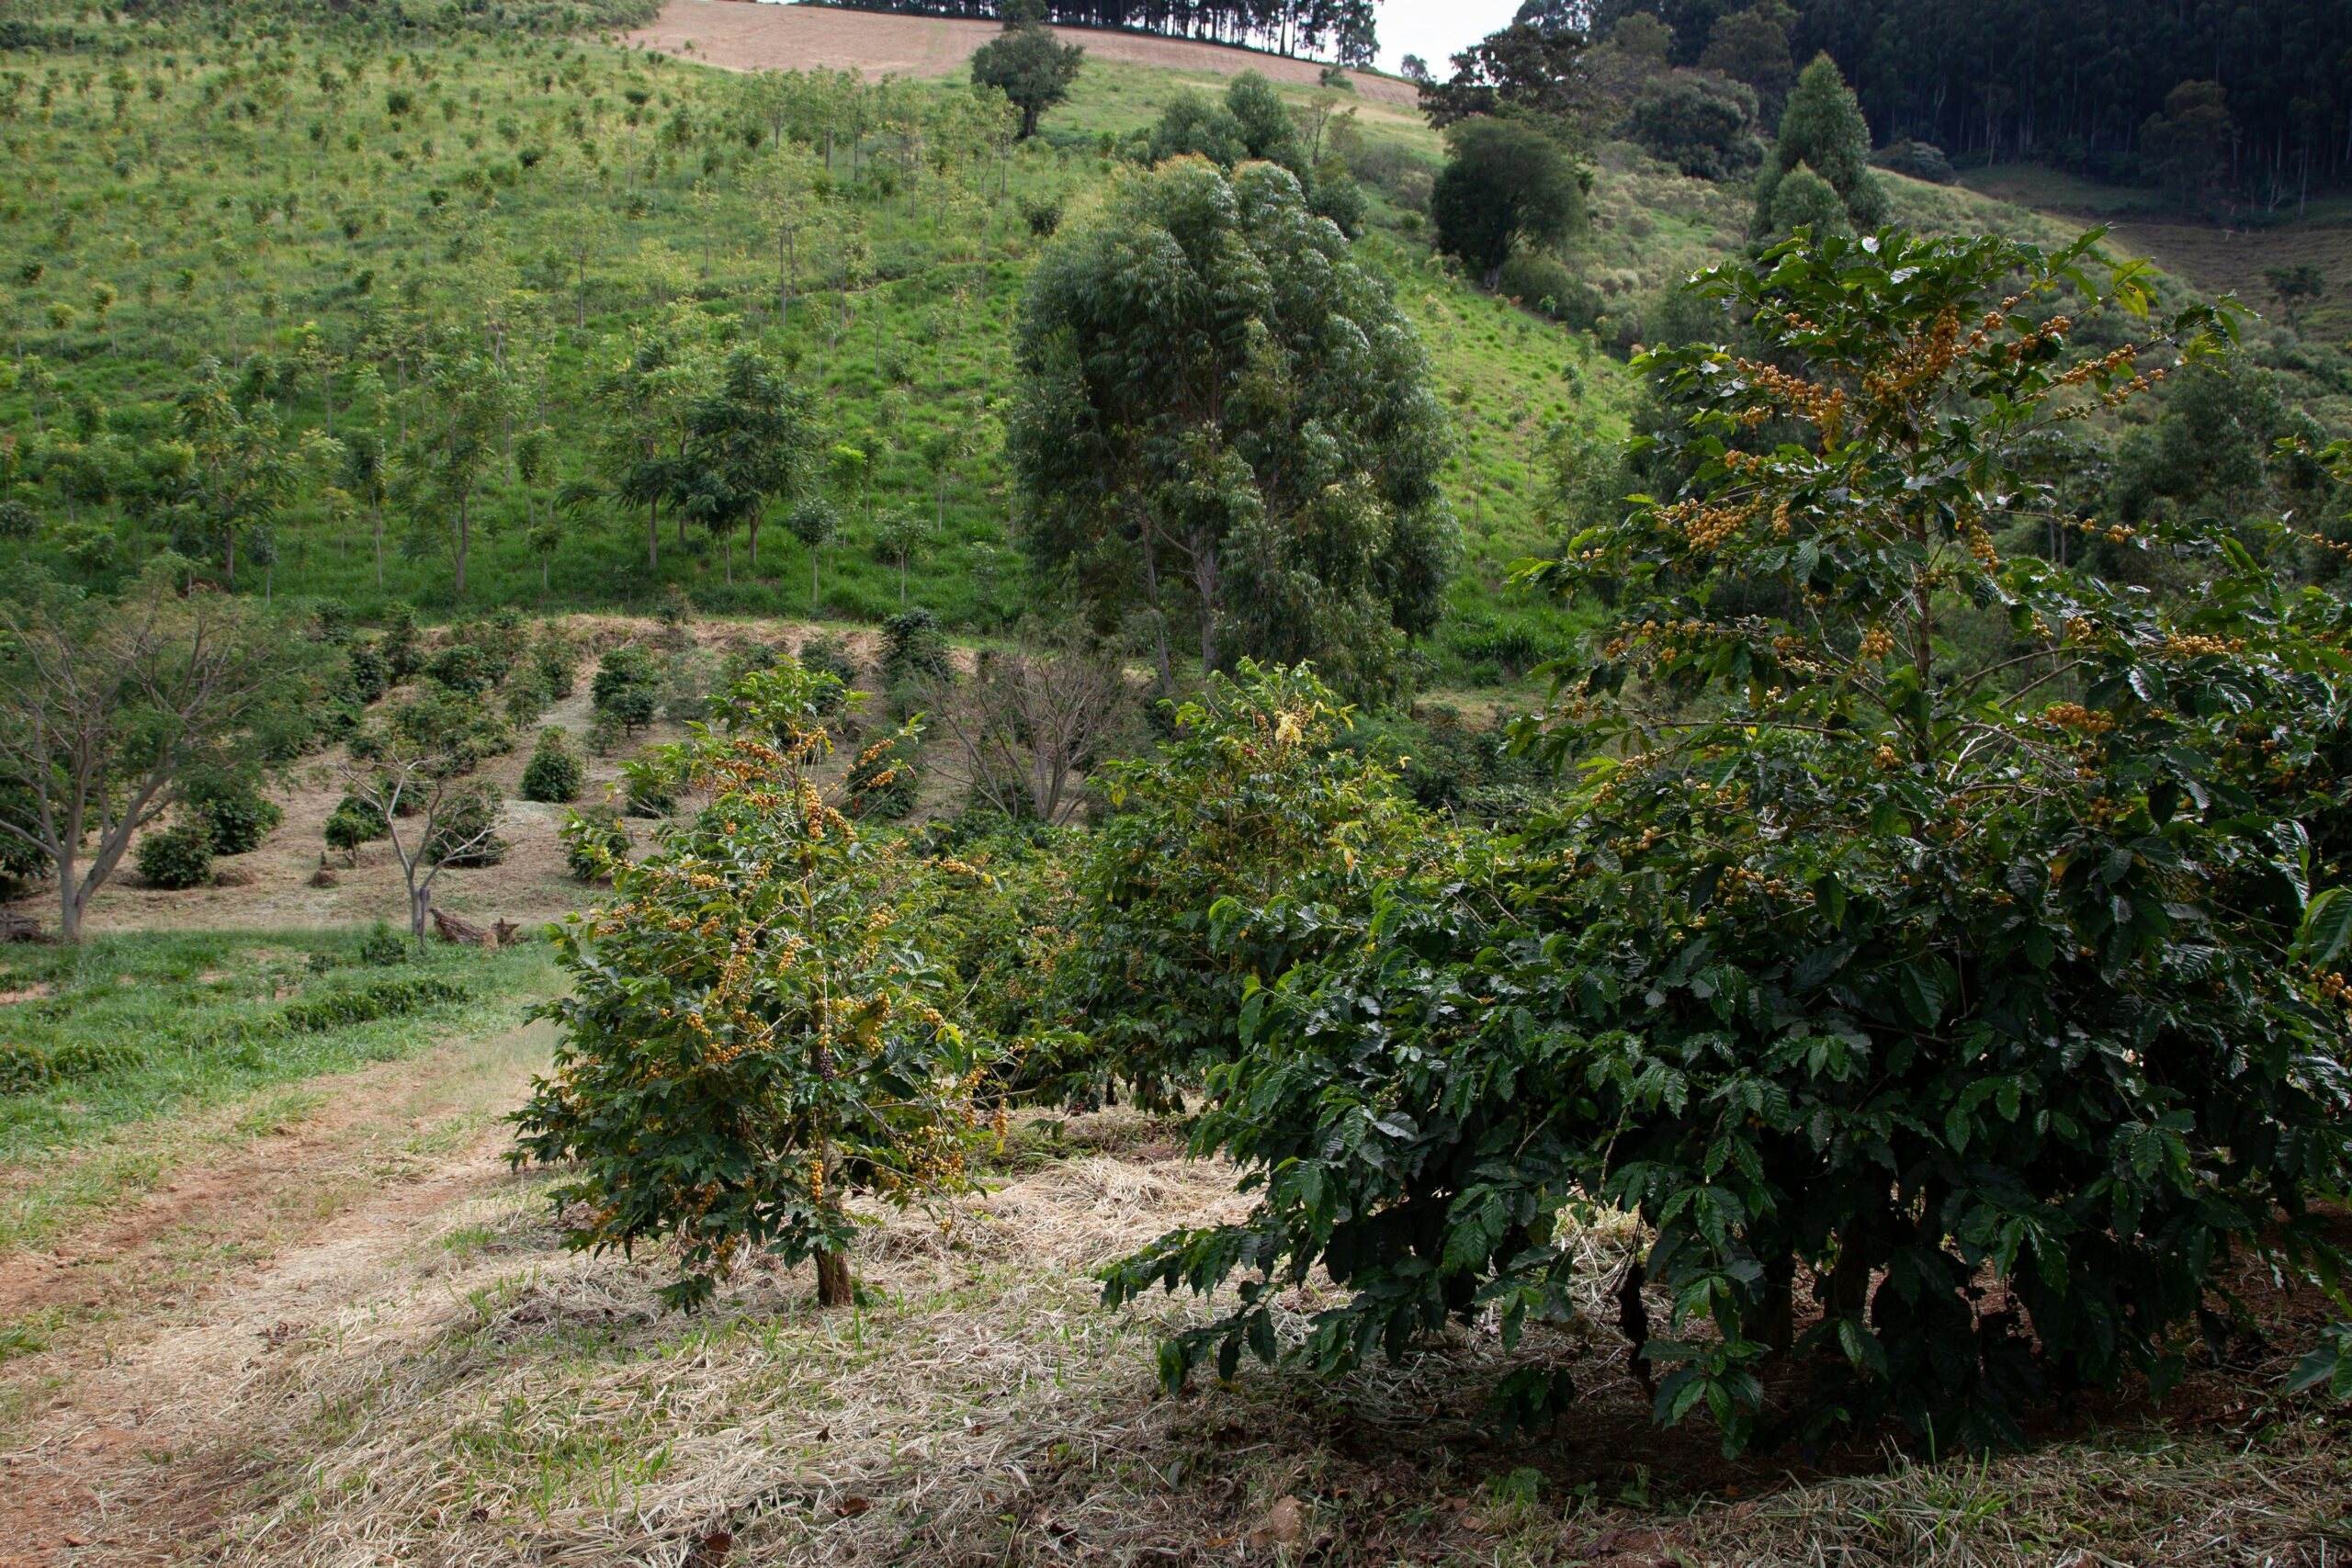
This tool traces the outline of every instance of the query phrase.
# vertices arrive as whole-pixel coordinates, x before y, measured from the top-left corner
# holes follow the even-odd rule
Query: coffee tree
[[[818,780],[833,739],[822,722],[836,682],[787,663],[745,675],[727,699],[721,717],[661,754],[677,794],[707,793],[707,807],[655,829],[656,849],[639,862],[610,858],[613,899],[564,927],[558,946],[575,988],[546,1010],[564,1032],[554,1066],[518,1116],[520,1157],[571,1168],[555,1195],[571,1216],[570,1245],[597,1250],[667,1240],[676,1247],[680,1273],[662,1293],[673,1306],[700,1304],[745,1254],[764,1249],[789,1266],[814,1258],[820,1303],[842,1306],[854,1299],[847,1253],[860,1218],[845,1203],[854,1191],[902,1204],[966,1185],[966,1149],[981,1124],[972,1096],[979,1062],[941,1010],[944,973],[922,953],[896,909],[920,863],[896,843],[868,839]]]
[[[1237,1308],[1170,1345],[1165,1370],[1274,1348],[1273,1294],[1319,1263],[1351,1294],[1309,1324],[1305,1355],[1330,1368],[1489,1308],[1508,1334],[1565,1311],[1577,1256],[1551,1243],[1560,1215],[1606,1204],[1637,1213],[1649,1235],[1617,1282],[1662,1423],[1704,1410],[1727,1445],[1893,1416],[1939,1444],[2015,1441],[2028,1404],[2065,1388],[2177,1377],[2194,1336],[2233,1325],[2227,1261],[2245,1252],[2330,1280],[2339,1262],[2311,1209],[2350,1174],[2343,878],[2347,613],[2270,570],[2267,541],[2187,524],[2144,534],[2064,513],[2060,482],[2098,412],[2227,346],[2230,319],[2203,307],[2157,321],[2133,269],[2096,266],[2089,237],[2052,254],[2000,241],[1932,242],[1889,231],[1869,240],[1793,241],[1708,277],[1765,345],[1754,359],[1695,345],[1648,361],[1690,409],[1691,485],[1671,500],[1638,497],[1527,575],[1544,589],[1612,605],[1615,622],[1523,739],[1582,773],[1581,785],[1518,847],[1393,891],[1325,961],[1252,982],[1240,1014],[1245,1051],[1213,1072],[1200,1144],[1232,1153],[1264,1186],[1248,1223],[1172,1235],[1111,1271],[1110,1294],[1244,1277]],[[2050,516],[2101,534],[2173,580],[2164,597],[1996,547],[2001,530]],[[1530,1368],[1500,1391],[1519,1416],[1558,1408],[1566,1382]],[[2075,346],[2103,315],[2114,350]]]

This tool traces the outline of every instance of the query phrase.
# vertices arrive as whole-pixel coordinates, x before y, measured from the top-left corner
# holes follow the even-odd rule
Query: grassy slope
[[[1070,101],[1011,163],[1007,201],[967,199],[933,177],[893,197],[834,203],[813,213],[799,241],[799,292],[788,327],[775,323],[775,237],[760,185],[767,162],[720,126],[742,79],[707,67],[528,38],[416,38],[406,55],[354,55],[343,40],[295,31],[280,41],[165,39],[92,23],[123,45],[132,85],[119,106],[96,61],[16,54],[0,65],[28,77],[0,145],[31,176],[0,200],[6,342],[44,358],[56,378],[40,423],[94,396],[132,439],[165,429],[170,401],[208,354],[238,363],[264,344],[285,355],[305,321],[347,349],[368,311],[408,300],[468,321],[503,293],[521,347],[546,355],[546,416],[558,434],[559,479],[585,470],[585,380],[670,299],[684,299],[722,332],[749,331],[797,367],[838,436],[881,451],[878,502],[930,513],[939,501],[914,454],[932,432],[960,424],[979,448],[949,479],[941,536],[914,570],[911,597],[973,632],[1001,627],[1024,604],[997,433],[1012,382],[1008,335],[1023,277],[1042,243],[1018,218],[1023,201],[1058,200],[1080,222],[1118,175],[1099,142],[1149,122],[1179,90],[1216,88],[1217,78],[1108,62],[1091,62]],[[1506,592],[1508,563],[1544,543],[1535,452],[1556,423],[1621,423],[1628,389],[1622,367],[1595,344],[1478,293],[1432,262],[1416,220],[1378,197],[1365,256],[1390,276],[1425,339],[1463,439],[1450,479],[1470,547],[1436,675],[1454,685],[1498,679],[1491,645],[1558,647],[1567,627]],[[1603,156],[1586,265],[1622,319],[1679,274],[1729,253],[1746,219],[1745,193],[1681,179],[1620,147]],[[801,547],[770,529],[757,584],[741,559],[666,533],[660,580],[645,570],[642,523],[610,513],[576,525],[552,562],[550,606],[644,605],[673,580],[711,610],[806,614],[808,563]],[[400,596],[450,612],[449,563],[435,535],[404,554],[399,518],[384,592],[377,592],[361,525],[333,526],[309,498],[283,527],[273,585],[371,604]],[[469,604],[543,602],[520,491],[494,475],[470,571]],[[872,620],[898,608],[896,570],[855,529],[827,551],[824,615]],[[1393,105],[1355,104],[1363,140],[1427,165],[1439,154],[1435,136]],[[2019,218],[1961,192],[1905,187],[1906,214],[1955,229]],[[836,290],[836,236],[847,226],[864,232],[876,281],[846,298]],[[391,398],[366,396],[345,377],[338,430],[401,418]],[[680,110],[698,128],[653,174],[625,172]],[[32,434],[35,390],[0,378],[0,429]],[[570,241],[592,232],[586,330],[575,329]],[[286,398],[298,425],[325,423],[317,378],[300,378]],[[328,95],[319,73],[359,60],[359,85]],[[628,90],[649,93],[643,127],[624,125]],[[256,78],[255,54],[292,61],[282,75]],[[394,85],[416,95],[411,114],[388,111]],[[567,118],[584,105],[590,133],[576,138]],[[937,82],[906,88],[935,98],[958,89]],[[547,150],[535,168],[515,168],[522,148]],[[117,300],[102,322],[94,305],[103,286]]]
[[[516,1022],[520,1003],[556,989],[550,950],[539,943],[489,955],[440,945],[399,966],[365,966],[356,956],[359,931],[328,932],[133,934],[95,938],[77,948],[14,948],[0,969],[0,993],[20,997],[0,1010],[0,1042],[48,1055],[72,1046],[131,1047],[130,1058],[34,1089],[0,1094],[0,1254],[40,1241],[77,1218],[151,1182],[170,1168],[168,1125],[278,1087],[409,1055],[454,1032],[488,1032]],[[377,981],[427,977],[462,986],[468,998],[339,1028],[247,1036],[240,1028],[266,1027],[285,1004],[358,989]]]

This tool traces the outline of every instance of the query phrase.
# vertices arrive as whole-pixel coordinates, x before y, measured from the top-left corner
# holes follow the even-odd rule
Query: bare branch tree
[[[978,801],[1005,815],[1062,826],[1079,812],[1083,775],[1103,738],[1124,712],[1130,696],[1122,662],[1103,652],[1032,641],[1009,653],[984,653],[970,681],[935,682],[925,705],[935,733],[949,741],[941,772],[965,784]]]
[[[194,762],[240,761],[259,751],[261,721],[297,696],[314,646],[246,602],[198,592],[182,598],[169,564],[160,563],[117,601],[102,602],[53,592],[0,604],[0,769],[25,785],[24,808],[0,818],[0,830],[27,844],[50,863],[60,899],[62,937],[78,942],[90,900],[118,868],[136,834],[175,803],[181,780]]]
[[[356,739],[348,760],[335,766],[349,795],[379,816],[406,887],[408,918],[413,938],[422,943],[430,917],[433,885],[445,866],[464,861],[496,837],[496,814],[490,812],[475,829],[445,844],[435,840],[454,810],[475,797],[481,786],[459,782],[451,755],[407,743],[391,731],[373,731]],[[403,831],[403,811],[410,815]]]

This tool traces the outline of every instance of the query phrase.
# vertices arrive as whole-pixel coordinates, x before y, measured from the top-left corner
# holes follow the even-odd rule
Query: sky
[[[1380,0],[1375,8],[1381,68],[1395,72],[1405,53],[1418,54],[1441,76],[1448,74],[1448,57],[1510,24],[1521,0]]]

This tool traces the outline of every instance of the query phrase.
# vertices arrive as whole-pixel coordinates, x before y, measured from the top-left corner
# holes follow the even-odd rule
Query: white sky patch
[[[1509,25],[1521,0],[1379,0],[1375,12],[1380,65],[1385,70],[1396,72],[1405,53],[1419,54],[1440,78],[1450,74],[1449,57]]]

